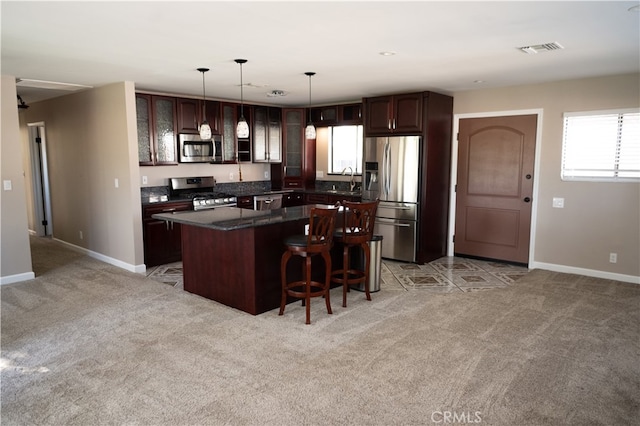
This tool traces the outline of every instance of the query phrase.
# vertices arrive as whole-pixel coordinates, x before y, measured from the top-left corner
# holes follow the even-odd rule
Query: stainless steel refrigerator
[[[421,136],[396,136],[392,137],[374,137],[366,138],[364,144],[364,177],[362,191],[362,201],[379,199],[374,233],[383,236],[381,256],[385,258],[412,262],[416,262],[417,246],[417,221],[419,209],[418,197],[419,189],[419,153],[421,141]]]

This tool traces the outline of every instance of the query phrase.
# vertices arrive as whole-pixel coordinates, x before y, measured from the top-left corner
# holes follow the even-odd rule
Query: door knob
[[[524,200],[524,202],[528,202],[527,203],[531,201],[531,198],[529,197],[525,197]]]

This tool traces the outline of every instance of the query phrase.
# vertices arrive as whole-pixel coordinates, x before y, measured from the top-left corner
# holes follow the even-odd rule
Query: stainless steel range
[[[234,195],[215,191],[215,177],[187,177],[185,178],[170,178],[170,194],[172,199],[191,199],[192,201],[194,210],[200,210],[227,207],[233,207],[237,205],[237,199]]]

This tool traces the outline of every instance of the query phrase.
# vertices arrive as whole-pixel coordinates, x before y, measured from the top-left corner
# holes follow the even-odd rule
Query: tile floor
[[[437,293],[445,293],[479,291],[507,286],[528,273],[528,268],[495,261],[488,261],[455,257],[443,257],[427,264],[421,265],[382,259],[380,289],[412,291],[416,290]],[[179,288],[183,288],[182,273],[182,262],[175,262],[170,264],[152,267],[147,270],[147,276],[152,279]]]

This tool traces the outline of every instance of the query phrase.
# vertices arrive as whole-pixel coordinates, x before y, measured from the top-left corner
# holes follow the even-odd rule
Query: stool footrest
[[[299,298],[304,298],[307,294],[304,288],[306,285],[306,281],[296,281],[294,282],[287,283],[287,286],[285,290],[288,295]],[[326,294],[325,285],[326,284],[315,281],[311,281],[310,284],[311,290],[309,294],[310,297],[317,297],[322,296]],[[295,288],[300,288],[300,290],[295,290]]]

